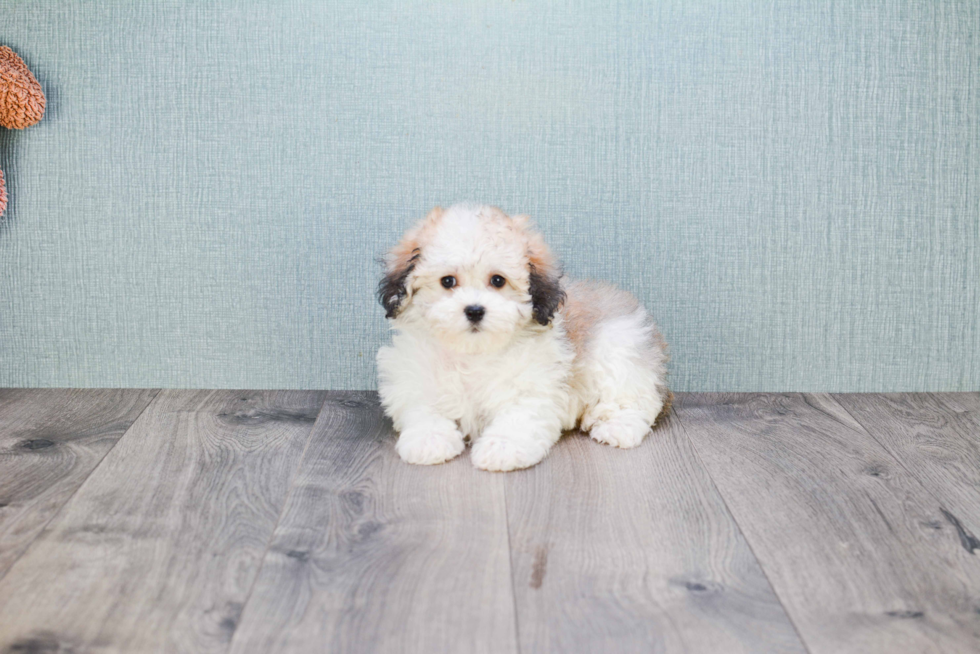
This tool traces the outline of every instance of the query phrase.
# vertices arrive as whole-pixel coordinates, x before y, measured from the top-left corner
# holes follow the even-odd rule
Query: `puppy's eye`
[[[506,282],[505,278],[500,275],[493,275],[490,279],[490,283],[493,287],[498,288],[502,288]]]
[[[445,276],[440,279],[441,284],[444,288],[449,289],[453,288],[456,284],[456,280],[454,276]]]

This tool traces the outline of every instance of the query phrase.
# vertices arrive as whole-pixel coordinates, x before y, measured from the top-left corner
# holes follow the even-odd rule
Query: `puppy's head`
[[[379,285],[378,296],[387,316],[405,325],[412,324],[423,326],[448,347],[461,352],[488,352],[502,347],[521,331],[530,327],[549,325],[565,296],[559,282],[561,274],[541,235],[532,229],[526,216],[509,216],[493,206],[454,205],[448,209],[434,208],[423,220],[408,231],[402,239],[387,255],[385,275]]]

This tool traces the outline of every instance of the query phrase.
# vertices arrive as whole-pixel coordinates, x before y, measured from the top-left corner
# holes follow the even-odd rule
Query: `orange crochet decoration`
[[[44,114],[46,100],[41,86],[20,57],[8,47],[0,45],[0,125],[13,129],[23,129],[37,123]],[[0,216],[6,208],[7,199],[2,171],[0,171]]]
[[[14,129],[23,129],[37,123],[42,117],[45,109],[46,101],[42,88],[21,58],[8,47],[0,45],[0,125]]]

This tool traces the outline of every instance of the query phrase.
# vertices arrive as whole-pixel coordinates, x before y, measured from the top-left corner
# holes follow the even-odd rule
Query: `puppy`
[[[666,346],[654,323],[633,295],[610,286],[587,282],[565,282],[547,245],[526,216],[508,216],[496,207],[459,204],[446,209],[435,208],[388,253],[378,295],[395,332],[391,346],[381,347],[377,356],[380,396],[384,409],[400,433],[395,448],[403,460],[416,464],[438,464],[457,457],[471,440],[471,460],[476,467],[496,472],[530,467],[543,459],[563,431],[579,427],[599,442],[623,448],[637,447],[660,415],[667,409],[671,397],[666,384]]]

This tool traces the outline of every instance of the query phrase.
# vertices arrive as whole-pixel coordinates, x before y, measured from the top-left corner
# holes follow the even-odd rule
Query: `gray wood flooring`
[[[807,394],[680,395],[673,413],[634,451],[615,450],[575,433],[566,435],[544,462],[531,470],[502,474],[478,472],[465,455],[439,467],[402,464],[393,450],[394,436],[374,393],[284,391],[0,390],[0,654],[146,652],[524,652],[979,652],[980,641],[980,394],[831,395]]]

